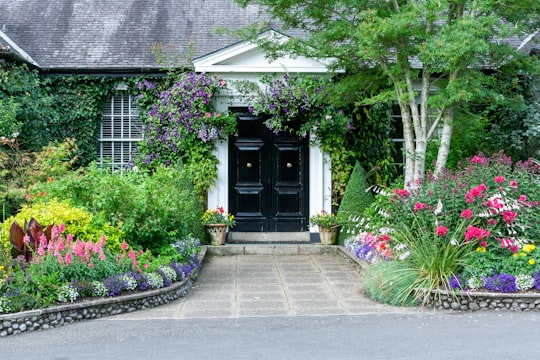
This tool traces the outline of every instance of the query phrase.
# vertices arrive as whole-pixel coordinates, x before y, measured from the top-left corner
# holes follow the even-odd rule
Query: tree
[[[449,152],[455,114],[473,103],[508,105],[520,100],[512,95],[512,85],[518,86],[517,77],[533,59],[518,52],[515,43],[504,39],[519,40],[538,29],[540,22],[540,3],[536,0],[272,0],[236,0],[243,6],[254,4],[260,5],[287,28],[300,30],[304,33],[285,42],[266,40],[259,43],[270,57],[280,56],[284,52],[316,58],[334,58],[333,69],[345,70],[345,74],[335,88],[351,95],[358,106],[393,101],[398,103],[402,119],[405,147],[405,186],[414,186],[424,179],[428,141],[436,135],[441,135],[435,170],[436,176],[444,169]],[[255,40],[258,29],[269,24],[258,24],[242,34]],[[498,80],[504,78],[507,85],[501,86]]]

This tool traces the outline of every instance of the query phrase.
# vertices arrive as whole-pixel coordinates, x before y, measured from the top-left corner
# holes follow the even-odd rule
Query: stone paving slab
[[[361,273],[341,256],[328,251],[313,253],[304,251],[293,254],[283,254],[284,251],[273,252],[265,250],[256,255],[239,255],[234,251],[226,256],[211,256],[207,257],[190,293],[185,297],[169,304],[151,309],[115,316],[115,318],[132,319],[168,318],[173,319],[204,318],[225,318],[275,316],[357,315],[369,313],[422,311],[417,309],[399,308],[380,304],[371,300],[363,293]]]

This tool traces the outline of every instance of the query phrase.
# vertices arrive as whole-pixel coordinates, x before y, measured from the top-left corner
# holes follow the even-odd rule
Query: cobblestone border
[[[481,310],[496,311],[540,311],[540,293],[502,293],[456,291],[452,293],[442,290],[432,293],[427,306],[440,310],[477,311]]]
[[[153,307],[165,304],[187,295],[191,288],[194,280],[198,275],[202,266],[198,267],[183,281],[174,283],[170,286],[158,289],[135,293],[114,297],[89,300],[42,309],[0,315],[0,337],[4,337],[30,331],[53,328],[69,323],[115,315]],[[201,265],[206,255],[206,246],[198,255]]]

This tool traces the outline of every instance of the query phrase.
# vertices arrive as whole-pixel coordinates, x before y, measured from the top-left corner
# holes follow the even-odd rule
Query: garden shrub
[[[118,248],[123,237],[123,233],[120,229],[105,222],[97,216],[81,208],[76,207],[72,205],[67,201],[60,201],[54,199],[44,202],[39,202],[32,205],[24,205],[18,214],[7,219],[1,224],[2,230],[1,239],[3,244],[9,246],[9,230],[13,222],[16,221],[22,226],[32,218],[35,218],[43,227],[52,224],[65,224],[66,232],[72,234],[77,238],[84,239],[98,239],[104,235],[106,239],[106,244],[112,248]]]
[[[20,207],[28,201],[29,195],[29,187],[38,182],[43,181],[50,181],[55,177],[64,175],[70,170],[77,158],[76,154],[77,148],[73,139],[66,139],[60,143],[50,143],[39,151],[27,151],[19,149],[19,139],[16,137],[11,139],[5,139],[0,146],[0,203],[2,206],[2,221],[8,217],[16,214]]]
[[[205,239],[205,231],[200,220],[203,210],[198,201],[191,183],[180,168],[158,166],[153,173],[125,171],[121,174],[114,173],[98,168],[94,163],[87,170],[69,175],[51,182],[41,184],[33,189],[33,193],[37,195],[36,201],[58,198],[69,199],[74,204],[85,208],[114,225],[120,227],[131,245],[150,250],[157,255],[170,244],[191,234],[198,239]]]
[[[366,191],[369,186],[366,180],[366,176],[364,170],[358,161],[354,167],[340,204],[337,216],[339,221],[342,226],[339,236],[339,243],[343,244],[345,240],[348,236],[354,235],[353,231],[355,226],[367,207],[373,202],[373,196],[370,191]]]
[[[129,240],[134,244],[157,253],[177,241],[190,235],[200,239],[205,239],[205,231],[201,222],[202,210],[190,180],[186,178],[181,170],[176,168],[168,168],[159,166],[153,174],[145,179],[140,188],[143,206],[132,210],[132,215],[128,215],[123,227]]]

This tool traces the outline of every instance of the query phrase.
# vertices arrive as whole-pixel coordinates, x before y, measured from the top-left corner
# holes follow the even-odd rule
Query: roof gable
[[[214,72],[225,73],[229,72],[254,73],[274,73],[279,72],[302,73],[324,73],[328,72],[328,65],[330,60],[317,60],[304,57],[296,57],[284,56],[274,60],[269,60],[255,43],[247,41],[240,42],[194,60],[193,64],[197,72]],[[273,41],[285,41],[290,37],[271,30],[260,35],[258,39],[265,38],[269,38]]]

